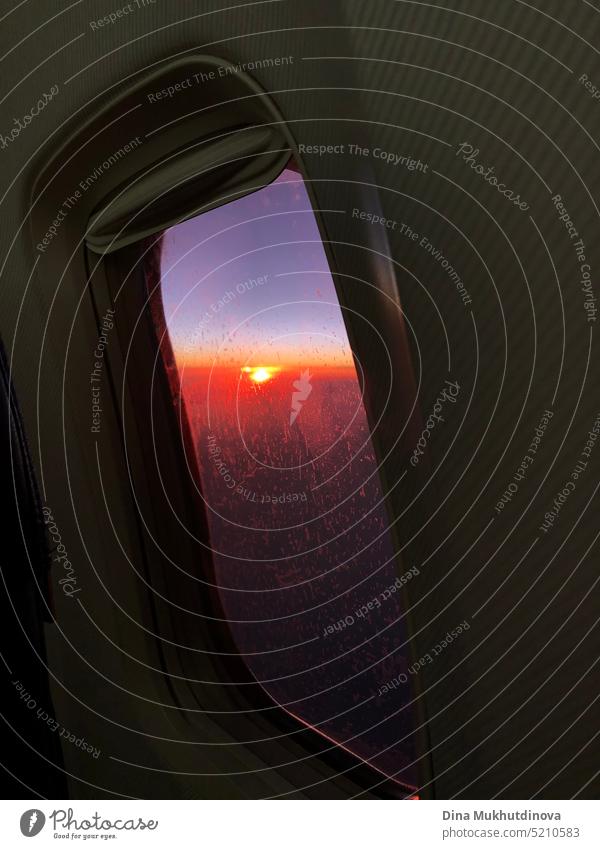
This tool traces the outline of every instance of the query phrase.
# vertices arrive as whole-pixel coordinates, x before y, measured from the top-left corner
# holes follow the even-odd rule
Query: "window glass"
[[[358,375],[360,364],[352,355],[341,309],[311,203],[300,174],[287,168],[272,185],[168,229],[162,237],[161,282],[164,313],[200,469],[200,488],[206,505],[217,584],[230,629],[241,657],[271,698],[294,716],[387,774],[409,784],[415,784],[413,730],[407,644],[399,587],[413,577],[409,570],[401,575],[394,557]]]

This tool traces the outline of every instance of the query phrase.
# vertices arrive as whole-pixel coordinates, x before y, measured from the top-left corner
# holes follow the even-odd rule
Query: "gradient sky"
[[[162,291],[167,324],[179,366],[207,365],[238,366],[249,365],[318,366],[352,366],[352,358],[341,312],[309,197],[299,174],[286,169],[274,183],[259,191],[177,225],[165,233],[162,258]],[[246,281],[266,277],[266,282],[241,291]]]

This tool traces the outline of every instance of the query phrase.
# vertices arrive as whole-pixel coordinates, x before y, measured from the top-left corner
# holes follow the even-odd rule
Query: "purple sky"
[[[179,366],[199,363],[225,365],[351,365],[350,349],[327,260],[309,198],[300,175],[286,169],[274,183],[259,191],[175,226],[165,233],[162,258],[162,290],[167,323]],[[262,278],[264,282],[245,288],[245,282]]]

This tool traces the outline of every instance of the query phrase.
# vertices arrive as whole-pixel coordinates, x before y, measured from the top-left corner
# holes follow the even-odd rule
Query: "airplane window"
[[[400,589],[416,572],[397,568],[359,381],[360,362],[353,357],[324,247],[303,179],[291,166],[267,187],[169,228],[161,237],[161,297],[182,403],[190,425],[200,470],[199,487],[206,507],[216,582],[232,637],[247,667],[275,703],[325,737],[324,744],[339,744],[390,777],[414,787],[416,779],[408,649]]]

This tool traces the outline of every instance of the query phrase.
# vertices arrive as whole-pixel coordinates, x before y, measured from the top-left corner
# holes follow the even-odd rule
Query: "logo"
[[[43,812],[38,809],[30,809],[23,813],[20,819],[20,826],[22,834],[27,837],[33,837],[40,833],[45,824],[46,818]]]
[[[291,402],[290,426],[294,423],[300,412],[304,403],[308,398],[312,390],[311,377],[308,369],[301,372],[299,379],[293,382],[293,386],[296,391],[293,392]]]

